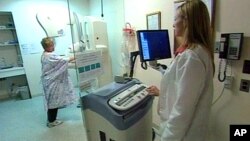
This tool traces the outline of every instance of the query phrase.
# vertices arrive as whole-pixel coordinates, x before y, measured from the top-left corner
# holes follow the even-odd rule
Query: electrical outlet
[[[240,87],[240,91],[249,92],[250,80],[241,79]]]

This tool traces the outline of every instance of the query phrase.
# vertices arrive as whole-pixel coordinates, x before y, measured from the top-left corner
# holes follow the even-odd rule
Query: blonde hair
[[[193,44],[199,44],[206,49],[209,53],[211,57],[212,62],[214,62],[214,58],[213,49],[214,51],[213,43],[211,26],[210,22],[209,13],[207,8],[205,4],[200,0],[187,0],[177,8],[182,16],[184,17],[186,24],[186,29],[184,35],[184,43],[187,44],[190,49],[194,48]]]
[[[46,37],[42,39],[41,44],[45,51],[51,44],[52,43],[54,43],[53,38],[49,37]]]

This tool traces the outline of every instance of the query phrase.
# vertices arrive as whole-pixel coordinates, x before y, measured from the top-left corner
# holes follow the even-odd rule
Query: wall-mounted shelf
[[[4,62],[0,62],[0,67],[3,67],[11,65],[22,67],[23,65],[20,48],[16,31],[15,26],[14,20],[12,14],[12,12],[0,12],[0,53],[0,59],[6,60]]]
[[[13,76],[24,75],[25,73],[25,71],[23,67],[11,67],[13,68],[1,69],[0,70],[0,78],[13,77]]]
[[[0,44],[0,47],[9,46],[18,46],[20,44],[15,43],[17,44]]]
[[[17,31],[15,27],[15,24],[13,16],[11,12],[0,11],[0,81],[1,79],[0,84],[1,85],[0,90],[0,97],[8,97],[10,89],[10,83],[11,85],[22,86],[27,86],[27,81],[25,69],[23,66],[23,61],[20,47],[17,35]]]
[[[15,30],[15,28],[0,28],[0,30]]]

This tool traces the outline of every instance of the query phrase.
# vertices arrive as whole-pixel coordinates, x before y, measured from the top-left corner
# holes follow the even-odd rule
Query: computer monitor
[[[171,58],[171,50],[170,46],[168,30],[164,29],[160,30],[138,30],[137,32],[137,36],[139,51],[140,58],[141,62],[152,61],[169,58]]]

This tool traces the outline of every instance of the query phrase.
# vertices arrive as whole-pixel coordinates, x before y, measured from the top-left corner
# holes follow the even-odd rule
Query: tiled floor
[[[81,113],[81,109],[76,106],[77,104],[69,106],[58,111],[58,117],[65,122],[63,124],[52,128],[46,128],[46,112],[44,109],[43,99],[40,95],[39,97],[35,97],[31,99],[23,100],[16,100],[0,101],[0,133],[1,141],[86,141],[85,129],[84,129],[82,117]]]
[[[85,130],[83,123],[81,108],[77,108],[78,103],[59,110],[58,113],[58,118],[64,121],[64,124],[51,128],[46,128],[46,111],[44,110],[43,97],[39,96],[31,99],[23,100],[14,100],[0,101],[0,140],[3,141],[87,141]],[[157,135],[155,141],[160,141]]]

